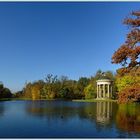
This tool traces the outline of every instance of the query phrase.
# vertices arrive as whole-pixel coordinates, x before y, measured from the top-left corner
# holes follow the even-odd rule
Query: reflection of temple
[[[96,111],[97,122],[106,123],[108,123],[112,116],[112,102],[97,102]]]

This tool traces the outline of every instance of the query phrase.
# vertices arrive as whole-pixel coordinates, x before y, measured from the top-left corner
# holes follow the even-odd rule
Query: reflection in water
[[[112,108],[116,109],[117,104],[116,104],[109,102],[104,102],[84,103],[64,101],[30,101],[26,103],[26,107],[25,108],[27,116],[31,116],[32,120],[40,120],[41,122],[40,128],[41,127],[46,128],[47,132],[43,133],[48,137],[54,137],[52,136],[61,137],[88,137],[108,137],[106,136],[114,137],[113,133],[110,136],[110,130],[111,132],[114,124],[115,124],[115,120],[114,119],[116,115],[115,113],[116,111],[112,109]]]
[[[104,102],[84,103],[64,101],[16,101],[12,102],[0,103],[0,117],[4,112],[4,117],[1,117],[0,128],[0,137],[31,137],[48,138],[59,137],[71,138],[76,137],[76,138],[80,137],[93,138],[106,138],[129,137],[127,138],[134,137],[140,137],[140,104],[133,104],[119,105],[113,102]]]
[[[26,110],[28,114],[39,117],[43,117],[49,119],[63,119],[61,120],[65,121],[69,119],[72,119],[74,117],[80,117],[80,119],[85,119],[90,118],[94,116],[95,116],[95,104],[91,104],[77,103],[73,103],[72,105],[72,102],[50,101],[44,102],[46,101],[31,101],[33,102],[29,102],[26,106]]]
[[[137,103],[133,104],[125,104],[119,105],[119,107],[116,118],[117,127],[122,130],[129,132],[139,132],[140,134],[140,111],[139,104]]]
[[[59,118],[67,119],[73,115],[75,114],[75,109],[77,108],[73,109],[75,108],[71,106],[63,106],[61,103],[61,102],[56,103],[52,101],[44,102],[46,101],[31,101],[33,102],[29,102],[26,107],[26,111],[31,115],[39,117],[45,117],[45,118],[47,117],[48,119],[52,119],[52,120],[57,118],[61,119]]]
[[[27,104],[26,109],[27,113],[34,116],[47,118],[47,119],[51,120],[58,119],[62,119],[62,121],[66,121],[75,117],[77,117],[81,119],[87,119],[93,123],[97,122],[96,123],[96,125],[100,124],[101,123],[105,125],[111,123],[113,120],[113,116],[115,116],[116,114],[116,104],[114,104],[111,102],[106,102],[88,103],[79,103],[69,102],[53,101],[48,102],[42,101],[32,101]],[[114,108],[114,112],[112,110],[112,108]],[[114,115],[112,114],[114,113]]]
[[[96,112],[98,113],[96,113],[97,117],[96,120],[97,118],[97,122],[102,123],[104,124],[109,123],[110,120],[112,116],[112,102],[97,102]]]
[[[110,102],[85,103],[65,102],[63,101],[31,101],[33,102],[28,102],[26,105],[26,112],[34,117],[45,118],[50,125],[54,123],[61,122],[63,122],[63,125],[72,120],[74,121],[79,120],[91,122],[95,127],[97,131],[102,130],[102,128],[106,128],[107,130],[111,130],[111,128],[115,126],[121,132],[125,130],[127,132],[140,132],[140,113],[139,104],[121,105],[117,105],[116,103]]]
[[[0,105],[0,117],[4,115],[4,112],[5,110],[3,102],[1,102]]]

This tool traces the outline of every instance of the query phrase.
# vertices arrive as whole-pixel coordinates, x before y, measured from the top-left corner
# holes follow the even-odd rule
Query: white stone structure
[[[103,99],[108,98],[112,98],[112,93],[113,91],[112,90],[113,86],[112,88],[113,84],[112,86],[112,81],[108,79],[99,79],[101,80],[97,80],[97,99]]]

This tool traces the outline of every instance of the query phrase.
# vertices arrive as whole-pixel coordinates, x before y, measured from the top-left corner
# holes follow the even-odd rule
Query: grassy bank
[[[76,99],[71,101],[78,102],[117,102],[117,100],[109,99],[97,99],[99,100],[95,99]]]

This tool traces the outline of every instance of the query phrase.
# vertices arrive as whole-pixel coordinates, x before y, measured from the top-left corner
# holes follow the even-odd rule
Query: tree
[[[85,87],[84,91],[85,95],[85,99],[91,99],[96,98],[96,89],[92,86],[94,85],[90,84],[89,85]]]
[[[46,78],[45,77],[46,83],[52,84],[50,83],[55,83],[58,79],[57,80],[57,75],[53,76],[52,74],[48,74]]]
[[[127,34],[125,43],[116,51],[115,52],[112,57],[112,63],[119,64],[123,65],[122,66],[122,68],[118,69],[117,72],[116,79],[115,83],[118,90],[118,101],[121,102],[127,102],[134,101],[133,96],[135,99],[135,100],[139,101],[138,93],[140,85],[139,86],[140,81],[139,76],[140,78],[140,11],[134,11],[136,12],[131,12],[131,15],[128,17],[124,19],[124,24],[128,26],[130,30],[131,31]],[[132,92],[132,91],[136,91],[137,92]]]
[[[30,83],[26,83],[25,88],[24,86],[23,91],[24,97],[28,98],[32,98],[31,92],[31,88],[32,84],[29,82]]]
[[[69,94],[69,89],[66,87],[65,87],[61,89],[59,93],[61,98],[68,98],[68,97],[70,93]]]
[[[126,40],[124,44],[116,51],[115,52],[112,57],[112,63],[119,64],[120,64],[124,67],[122,68],[121,68],[119,72],[122,74],[130,72],[130,70],[134,68],[138,68],[140,65],[140,11],[134,11],[136,12],[132,12],[130,17],[124,19],[124,24],[128,25],[130,28],[130,33],[127,34]]]
[[[135,84],[131,86],[129,86],[126,88],[125,88],[122,90],[121,91],[119,94],[118,98],[118,102],[120,103],[135,102],[140,102],[140,84]]]
[[[53,99],[55,98],[57,90],[56,89],[57,85],[56,87],[57,84],[56,84],[58,81],[56,74],[54,77],[52,74],[48,74],[46,78],[45,79],[46,82],[45,83],[41,90],[41,93],[40,93],[42,97],[42,98]]]
[[[77,90],[79,93],[79,94],[83,95],[84,93],[84,88],[89,84],[90,80],[89,78],[84,77],[80,77],[78,81],[77,82]]]
[[[113,72],[108,70],[108,71],[103,72],[103,71],[99,69],[99,71],[98,69],[94,77],[96,81],[97,80],[102,79],[102,78],[106,78],[112,80],[114,80],[115,79],[114,74]]]
[[[125,88],[132,85],[140,83],[140,77],[136,76],[136,77],[130,74],[129,74],[122,76],[118,76],[115,83],[117,87],[118,91],[119,92]]]
[[[22,97],[34,99],[40,99],[41,98],[41,94],[43,86],[44,86],[45,82],[41,80],[37,80],[39,81],[36,81],[32,83],[28,82],[30,83],[27,83],[23,89],[23,94],[22,92],[23,96]]]
[[[12,96],[10,89],[9,89],[5,87],[3,89],[3,97],[6,98],[11,98]]]
[[[16,98],[23,98],[24,97],[23,90],[19,91],[18,91],[13,94],[13,97]]]
[[[98,69],[94,77],[96,80],[100,79],[102,76],[102,72],[103,74],[102,70],[99,69],[99,71]]]
[[[3,83],[1,81],[0,83],[0,98],[11,98],[12,97],[12,93],[11,92],[8,88],[4,87]]]

